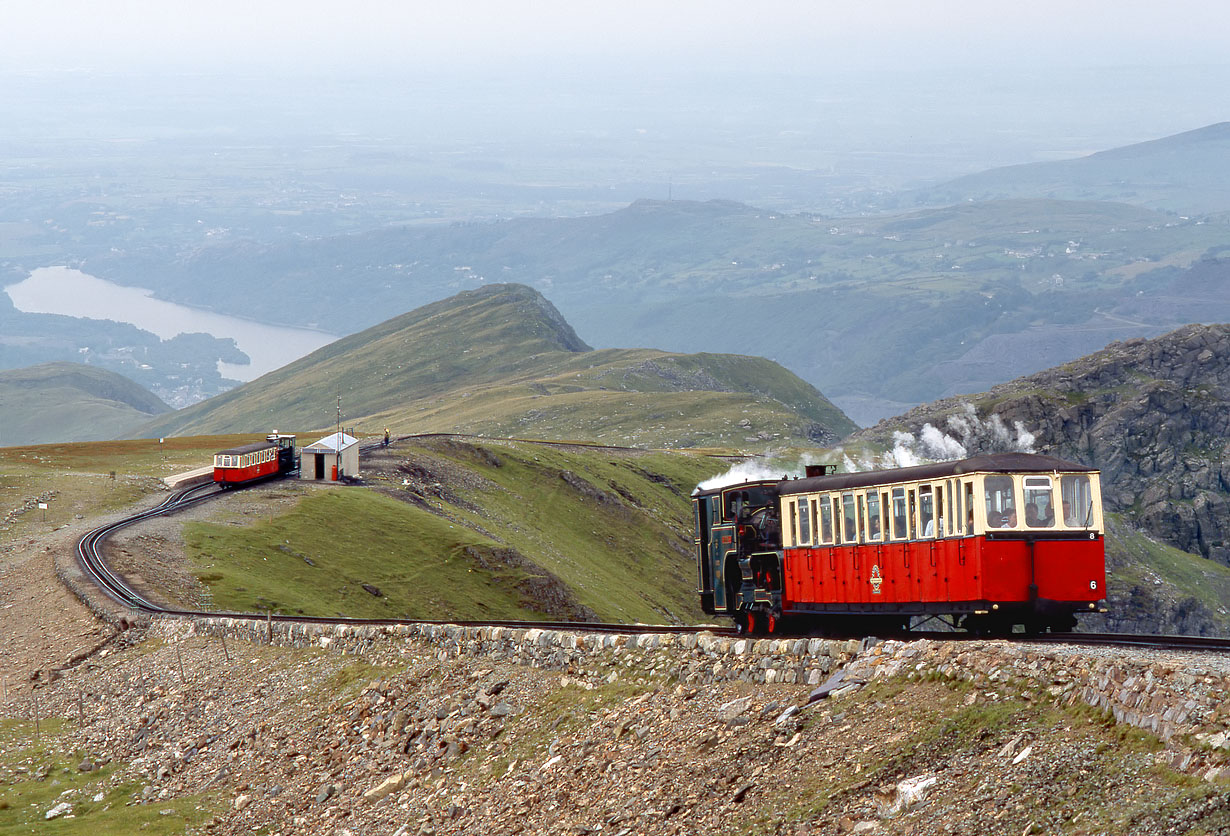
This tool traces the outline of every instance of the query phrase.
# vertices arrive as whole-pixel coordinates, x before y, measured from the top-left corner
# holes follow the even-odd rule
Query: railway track
[[[226,493],[210,483],[177,491],[157,506],[92,530],[80,538],[77,545],[77,561],[84,574],[109,598],[121,607],[146,614],[192,618],[226,618],[264,622],[334,625],[340,624],[378,626],[422,624],[499,627],[625,634],[659,633],[692,634],[706,632],[721,636],[740,637],[736,629],[711,625],[659,625],[591,623],[587,622],[476,621],[404,619],[374,619],[188,610],[164,607],[141,594],[107,564],[102,546],[110,535],[124,528],[158,516],[169,515],[215,498]],[[1166,636],[1084,632],[1075,633],[1011,634],[991,638],[956,632],[931,632],[911,631],[881,637],[898,640],[972,641],[993,638],[1015,642],[1156,649],[1177,651],[1230,652],[1230,638],[1189,636]],[[806,638],[804,634],[764,636],[758,638]],[[830,635],[831,638],[862,639],[867,637],[856,635]]]

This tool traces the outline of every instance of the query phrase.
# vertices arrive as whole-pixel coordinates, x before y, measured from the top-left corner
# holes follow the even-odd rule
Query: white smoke
[[[877,455],[852,455],[842,452],[843,464],[847,472],[908,467],[926,463],[957,460],[977,455],[1005,452],[1034,452],[1035,435],[1026,429],[1022,422],[1014,421],[1011,431],[998,414],[992,414],[985,419],[979,417],[973,404],[965,403],[959,413],[949,416],[946,421],[947,432],[929,423],[924,424],[918,435],[899,431],[893,433],[893,446],[891,450]]]
[[[1019,421],[1014,421],[1011,431],[1005,424],[1002,418],[994,413],[985,419],[980,419],[975,408],[971,403],[964,403],[962,412],[948,417],[947,426],[957,437],[956,441],[964,451],[960,455],[952,458],[1004,452],[1014,452],[1033,453],[1036,437]]]
[[[844,473],[909,467],[927,463],[951,461],[978,455],[1005,452],[1033,453],[1036,437],[1019,421],[1014,421],[1012,429],[1008,428],[1001,417],[994,413],[985,419],[979,417],[973,404],[964,403],[960,412],[946,418],[947,432],[929,423],[924,424],[918,435],[900,431],[893,432],[893,448],[880,454],[852,453],[840,448],[825,456],[808,453],[786,456],[772,451],[737,463],[724,473],[700,483],[696,490],[711,490],[745,482],[803,476],[807,465],[833,461],[836,456]]]
[[[769,451],[762,455],[741,461],[722,474],[701,482],[697,487],[698,491],[720,488],[751,481],[774,479],[780,479],[784,476],[797,477],[804,474],[807,466],[825,461],[824,457],[809,453],[785,455]]]

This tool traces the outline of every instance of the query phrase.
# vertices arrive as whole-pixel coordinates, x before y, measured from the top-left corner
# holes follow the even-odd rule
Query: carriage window
[[[947,506],[950,511],[946,514],[940,514],[947,519],[946,532],[947,535],[955,535],[959,533],[959,526],[960,512],[956,502],[958,495],[955,489],[953,479],[946,482],[947,498]]]
[[[797,544],[810,545],[812,542],[810,510],[807,499],[803,499],[798,502],[799,517],[798,522],[799,540]]]
[[[1090,479],[1087,475],[1066,475],[1061,478],[1061,496],[1064,524],[1071,527],[1088,527],[1093,525],[1093,500]]]
[[[1048,476],[1029,476],[1024,478],[1024,514],[1026,526],[1038,528],[1055,526],[1055,515],[1051,481]]]
[[[922,537],[930,538],[935,536],[936,528],[935,511],[931,486],[921,486],[918,491],[919,503],[919,525]]]
[[[821,500],[818,504],[820,515],[819,519],[820,531],[820,542],[827,544],[832,544],[834,540],[833,537],[833,518],[831,506],[826,498]]]
[[[856,523],[854,495],[850,493],[842,494],[843,522],[843,542],[853,542],[857,540],[858,531]]]
[[[908,509],[907,524],[909,527],[909,538],[914,539],[917,535],[916,521],[917,519],[917,495],[915,490],[907,490],[908,504]]]
[[[974,497],[974,487],[972,481],[967,481],[963,483],[963,489],[962,493],[963,499],[965,527],[964,534],[972,534],[974,530],[974,510],[975,506]]]
[[[799,541],[797,520],[797,513],[798,507],[797,502],[792,502],[788,504],[790,518],[788,531],[793,539],[794,545],[799,545]]]
[[[882,528],[880,499],[878,493],[873,491],[866,494],[867,516],[867,520],[866,539],[870,541],[880,541]]]
[[[908,533],[906,521],[907,517],[907,508],[904,488],[895,488],[892,492],[892,539],[901,540],[907,539]]]
[[[1018,523],[1016,508],[1016,500],[1015,487],[1011,476],[987,476],[984,480],[987,520],[988,527],[997,528],[1015,528]]]
[[[842,522],[840,506],[840,501],[837,496],[833,496],[831,500],[833,520],[834,520],[834,543],[840,543],[842,539]]]

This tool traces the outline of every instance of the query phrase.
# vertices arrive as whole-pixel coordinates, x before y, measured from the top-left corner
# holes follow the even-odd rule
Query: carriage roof
[[[1000,453],[976,456],[961,460],[933,463],[896,469],[834,474],[784,481],[778,485],[780,494],[794,494],[864,487],[875,485],[930,480],[976,473],[1094,473],[1097,469],[1048,455],[1023,453]]]
[[[233,456],[246,454],[276,447],[276,443],[265,441],[263,442],[256,442],[219,451],[214,455],[229,455]]]
[[[998,453],[976,456],[960,460],[932,463],[902,468],[830,474],[796,479],[759,480],[727,485],[717,488],[694,491],[693,497],[715,495],[731,489],[742,489],[754,486],[767,488],[777,494],[797,494],[946,478],[975,473],[1097,473],[1097,469],[1048,455],[1024,453]]]

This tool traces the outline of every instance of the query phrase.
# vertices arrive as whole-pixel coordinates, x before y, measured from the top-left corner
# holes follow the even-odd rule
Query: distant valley
[[[670,352],[735,353],[769,358],[806,380],[863,426],[935,398],[975,391],[1087,354],[1116,339],[1156,336],[1186,322],[1230,320],[1230,210],[1218,185],[1228,169],[1226,125],[1215,126],[1069,161],[996,170],[926,190],[881,195],[878,213],[841,218],[761,209],[730,201],[639,200],[619,211],[578,217],[391,226],[348,234],[254,240],[218,232],[197,243],[132,235],[125,223],[112,224],[110,243],[74,245],[72,264],[119,284],[152,287],[161,298],[231,315],[352,334],[431,301],[490,284],[516,282],[537,288],[589,342],[601,348],[648,346]],[[183,390],[207,397],[229,386],[216,371],[217,360],[234,361],[237,349],[226,340],[182,336],[168,342],[121,324],[1,311],[0,366],[80,359],[128,375],[180,405]],[[5,283],[25,278],[19,265],[48,255],[47,232],[11,223],[2,230],[6,250],[20,256],[0,263]]]
[[[726,351],[770,357],[800,375],[865,424],[936,397],[972,391],[1088,353],[1117,338],[1156,335],[1187,321],[1230,318],[1230,293],[1210,282],[1200,301],[1186,304],[1173,288],[1187,270],[1221,272],[1220,254],[1230,247],[1230,205],[1218,213],[1183,216],[1125,202],[1054,199],[1046,177],[1017,183],[1012,198],[852,218],[780,213],[729,202],[639,201],[615,213],[587,217],[405,227],[278,245],[227,241],[185,252],[108,253],[86,260],[89,271],[121,283],[137,282],[158,262],[160,295],[221,311],[236,311],[239,288],[260,286],[273,295],[297,294],[301,301],[284,320],[326,323],[342,332],[380,322],[381,311],[404,309],[490,282],[519,281],[541,290],[597,346],[650,345],[672,351]],[[1179,185],[1191,179],[1224,132],[1215,127],[1107,155],[1146,179],[1157,166],[1170,166]],[[1076,172],[1104,165],[1097,155],[1068,164]]]

